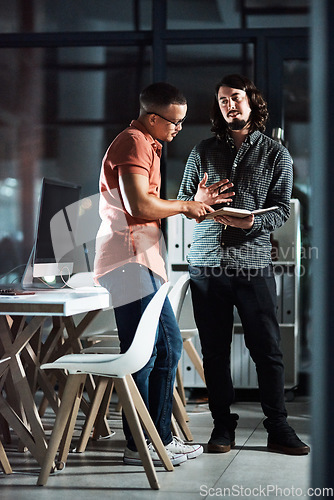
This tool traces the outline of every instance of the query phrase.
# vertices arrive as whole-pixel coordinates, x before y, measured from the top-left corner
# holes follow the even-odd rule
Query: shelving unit
[[[277,241],[273,256],[277,259],[273,261],[277,288],[278,307],[277,312],[281,334],[281,345],[283,353],[285,366],[285,389],[291,391],[298,385],[299,357],[299,287],[301,265],[300,202],[296,199],[291,199],[291,216],[284,225],[273,233],[273,239]],[[175,216],[168,219],[168,244],[169,276],[172,283],[176,282],[181,273],[188,270],[186,256],[191,245],[194,222],[181,216]],[[255,366],[244,343],[242,325],[235,310],[235,322],[231,356],[231,368],[233,381],[236,388],[248,389],[257,388],[257,378]],[[182,361],[184,386],[188,388],[204,387],[203,382],[197,374],[186,353],[182,353]],[[182,328],[196,328],[192,311],[191,295],[188,291],[180,320]],[[198,336],[194,340],[194,344],[199,353],[201,353],[200,342]]]

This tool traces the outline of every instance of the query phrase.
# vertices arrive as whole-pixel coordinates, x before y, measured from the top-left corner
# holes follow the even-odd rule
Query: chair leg
[[[131,375],[127,375],[126,379],[132,395],[133,400],[141,422],[145,429],[147,434],[150,438],[166,470],[171,471],[173,470],[173,466],[171,463],[164,446],[153,422],[145,404],[144,403],[136,385]]]
[[[79,441],[76,447],[76,452],[81,453],[85,451],[89,438],[100,408],[103,397],[106,391],[107,386],[110,379],[104,377],[100,377],[97,384],[94,395],[89,412],[87,416]]]
[[[43,395],[41,402],[39,406],[38,411],[40,417],[43,417],[47,408],[49,403],[46,397],[44,396]]]
[[[1,467],[4,473],[6,474],[10,474],[12,473],[12,469],[10,464],[6,453],[1,441],[0,442],[0,461]]]
[[[177,425],[176,420],[173,414],[172,413],[171,422],[171,428],[173,436],[175,436],[181,438],[181,436]]]
[[[37,485],[45,485],[51,472],[56,455],[70,416],[73,410],[75,400],[78,393],[82,394],[83,389],[86,377],[83,373],[82,375],[69,375],[67,381],[62,397],[61,404],[58,411],[52,433],[45,456],[43,465],[41,469],[37,483]]]
[[[191,339],[187,339],[183,341],[183,346],[189,357],[194,366],[204,383],[205,383],[205,379],[202,360],[197,351]]]
[[[112,433],[110,429],[107,421],[107,417],[109,413],[109,407],[114,385],[113,379],[109,378],[107,387],[104,394],[100,408],[95,421],[93,433],[92,438],[93,440],[97,440],[101,437],[109,437]],[[108,430],[107,434],[105,431],[106,427]]]
[[[174,387],[173,393],[173,397],[175,405],[179,408],[179,411],[182,415],[185,422],[189,422],[190,419],[184,406],[180,396],[176,388]]]
[[[181,368],[180,363],[182,362],[179,362],[176,373],[176,383],[178,392],[180,396],[182,402],[185,407],[186,405],[186,398],[185,393],[182,376],[181,372]]]
[[[183,434],[187,441],[193,441],[193,437],[188,425],[187,424],[188,416],[183,405],[178,393],[174,387],[173,402],[173,414]]]
[[[76,422],[78,413],[80,408],[81,401],[84,388],[84,384],[81,384],[78,391],[76,392],[75,401],[74,399],[72,410],[68,419],[67,423],[60,445],[59,449],[58,462],[61,464],[65,464],[67,460]]]
[[[115,378],[114,381],[116,390],[119,397],[132,434],[140,457],[151,488],[156,490],[160,488],[157,477],[150,454],[148,449],[143,431],[141,427],[139,419],[131,394],[126,378]]]

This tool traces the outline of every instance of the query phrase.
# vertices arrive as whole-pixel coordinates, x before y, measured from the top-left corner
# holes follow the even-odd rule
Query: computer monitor
[[[39,204],[33,249],[22,280],[22,285],[25,287],[33,286],[34,278],[41,278],[36,281],[43,284],[42,278],[53,276],[71,275],[73,268],[73,262],[65,260],[60,260],[58,255],[55,255],[55,233],[51,234],[51,221],[56,214],[61,215],[62,219],[66,222],[66,227],[59,230],[56,234],[58,248],[62,246],[66,247],[66,242],[73,234],[76,218],[73,214],[73,208],[78,211],[81,186],[76,184],[69,183],[58,180],[43,178],[40,197]],[[69,208],[71,212],[70,218],[68,212]]]

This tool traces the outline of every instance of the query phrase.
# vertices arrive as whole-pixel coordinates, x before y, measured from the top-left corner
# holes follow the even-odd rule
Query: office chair
[[[133,436],[150,485],[152,489],[160,489],[156,474],[141,425],[143,425],[166,470],[172,471],[173,467],[155,427],[131,375],[143,367],[148,361],[152,352],[161,311],[170,285],[166,282],[157,292],[145,310],[138,325],[132,344],[124,354],[99,354],[89,353],[65,355],[53,362],[42,365],[41,369],[60,369],[67,370],[69,374],[63,395],[47,450],[44,463],[38,479],[37,485],[45,485],[52,469],[59,446],[62,440],[62,448],[60,454],[61,461],[65,462],[67,457],[86,377],[90,373],[107,379],[112,378]]]

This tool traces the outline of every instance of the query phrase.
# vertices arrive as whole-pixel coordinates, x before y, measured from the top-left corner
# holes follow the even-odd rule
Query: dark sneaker
[[[310,453],[310,447],[299,439],[293,428],[289,426],[287,422],[277,423],[271,423],[267,418],[264,422],[264,426],[268,432],[268,439],[267,446],[269,450],[280,452],[289,455],[305,455]]]
[[[225,453],[230,451],[235,445],[235,429],[237,425],[237,421],[240,417],[236,414],[230,414],[223,419],[219,421],[214,422],[215,426],[212,432],[210,439],[208,443],[207,450],[210,453]]]

